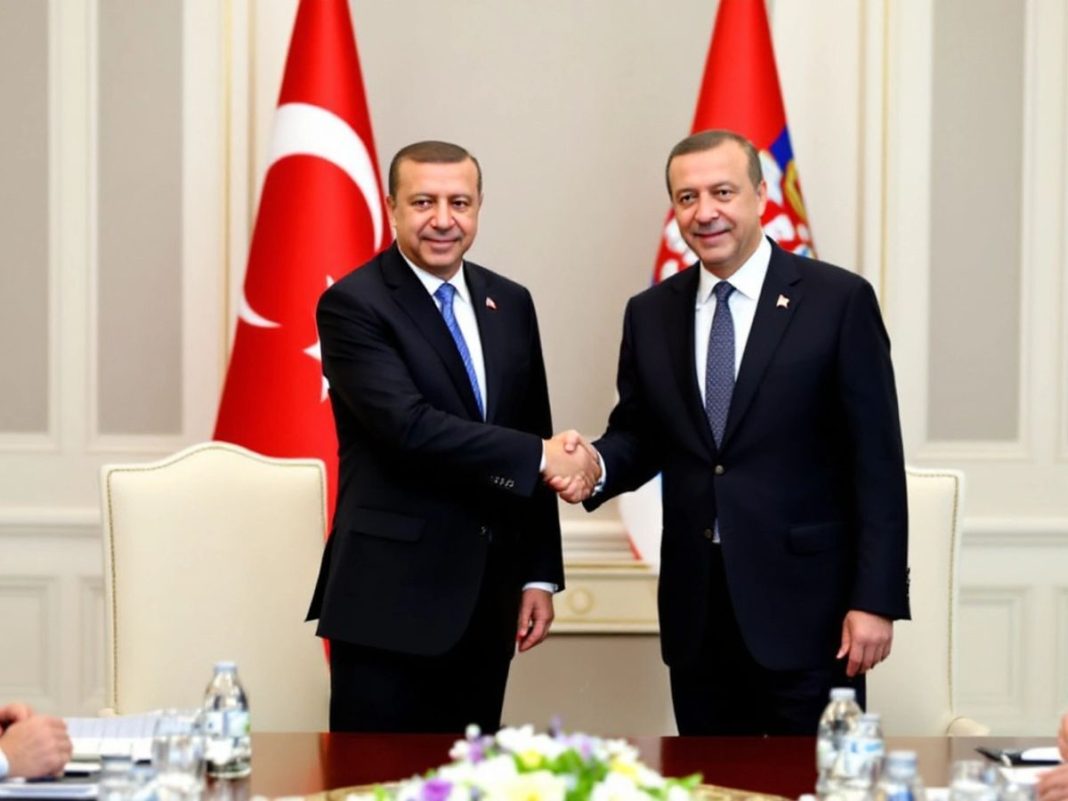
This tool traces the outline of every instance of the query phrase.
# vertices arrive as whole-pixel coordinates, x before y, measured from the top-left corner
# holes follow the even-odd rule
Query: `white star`
[[[316,361],[320,363],[320,370],[322,360],[320,340],[317,338],[315,342],[303,350],[304,353]],[[328,397],[329,383],[325,375],[321,375],[321,402],[325,401]],[[330,288],[335,282],[331,276],[326,275],[326,287]]]

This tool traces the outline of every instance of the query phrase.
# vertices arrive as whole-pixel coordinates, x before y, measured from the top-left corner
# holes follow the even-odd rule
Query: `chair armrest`
[[[947,728],[946,734],[951,737],[956,736],[985,736],[990,734],[990,727],[964,716],[959,716],[952,720]]]

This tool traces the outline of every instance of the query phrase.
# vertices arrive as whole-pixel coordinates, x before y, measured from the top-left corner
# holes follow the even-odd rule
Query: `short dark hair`
[[[482,174],[479,162],[471,153],[461,146],[443,141],[429,140],[411,144],[398,151],[390,163],[388,175],[388,196],[394,199],[398,181],[399,164],[403,161],[412,161],[418,163],[460,163],[469,159],[475,164],[477,175],[477,187],[480,195],[482,191]]]
[[[665,178],[669,195],[672,191],[670,181],[670,167],[673,160],[679,156],[711,150],[728,141],[735,142],[745,151],[748,163],[748,175],[754,188],[758,187],[763,177],[759,154],[752,142],[738,133],[724,129],[710,129],[693,134],[682,140],[673,147],[669,155],[665,169]]]

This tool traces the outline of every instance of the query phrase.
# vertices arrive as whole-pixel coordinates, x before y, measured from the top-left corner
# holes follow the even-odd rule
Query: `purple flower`
[[[421,801],[446,801],[450,794],[452,789],[452,783],[446,780],[435,777],[429,779],[423,783],[421,795]]]

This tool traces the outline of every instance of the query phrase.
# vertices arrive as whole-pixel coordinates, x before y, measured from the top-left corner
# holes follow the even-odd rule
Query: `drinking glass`
[[[155,784],[159,801],[199,801],[204,789],[205,755],[205,734],[203,717],[199,711],[165,710],[156,723],[153,737],[152,762],[156,775]]]
[[[998,791],[998,774],[996,768],[988,762],[977,760],[960,760],[953,763],[950,776],[949,797],[950,801],[997,801]]]

